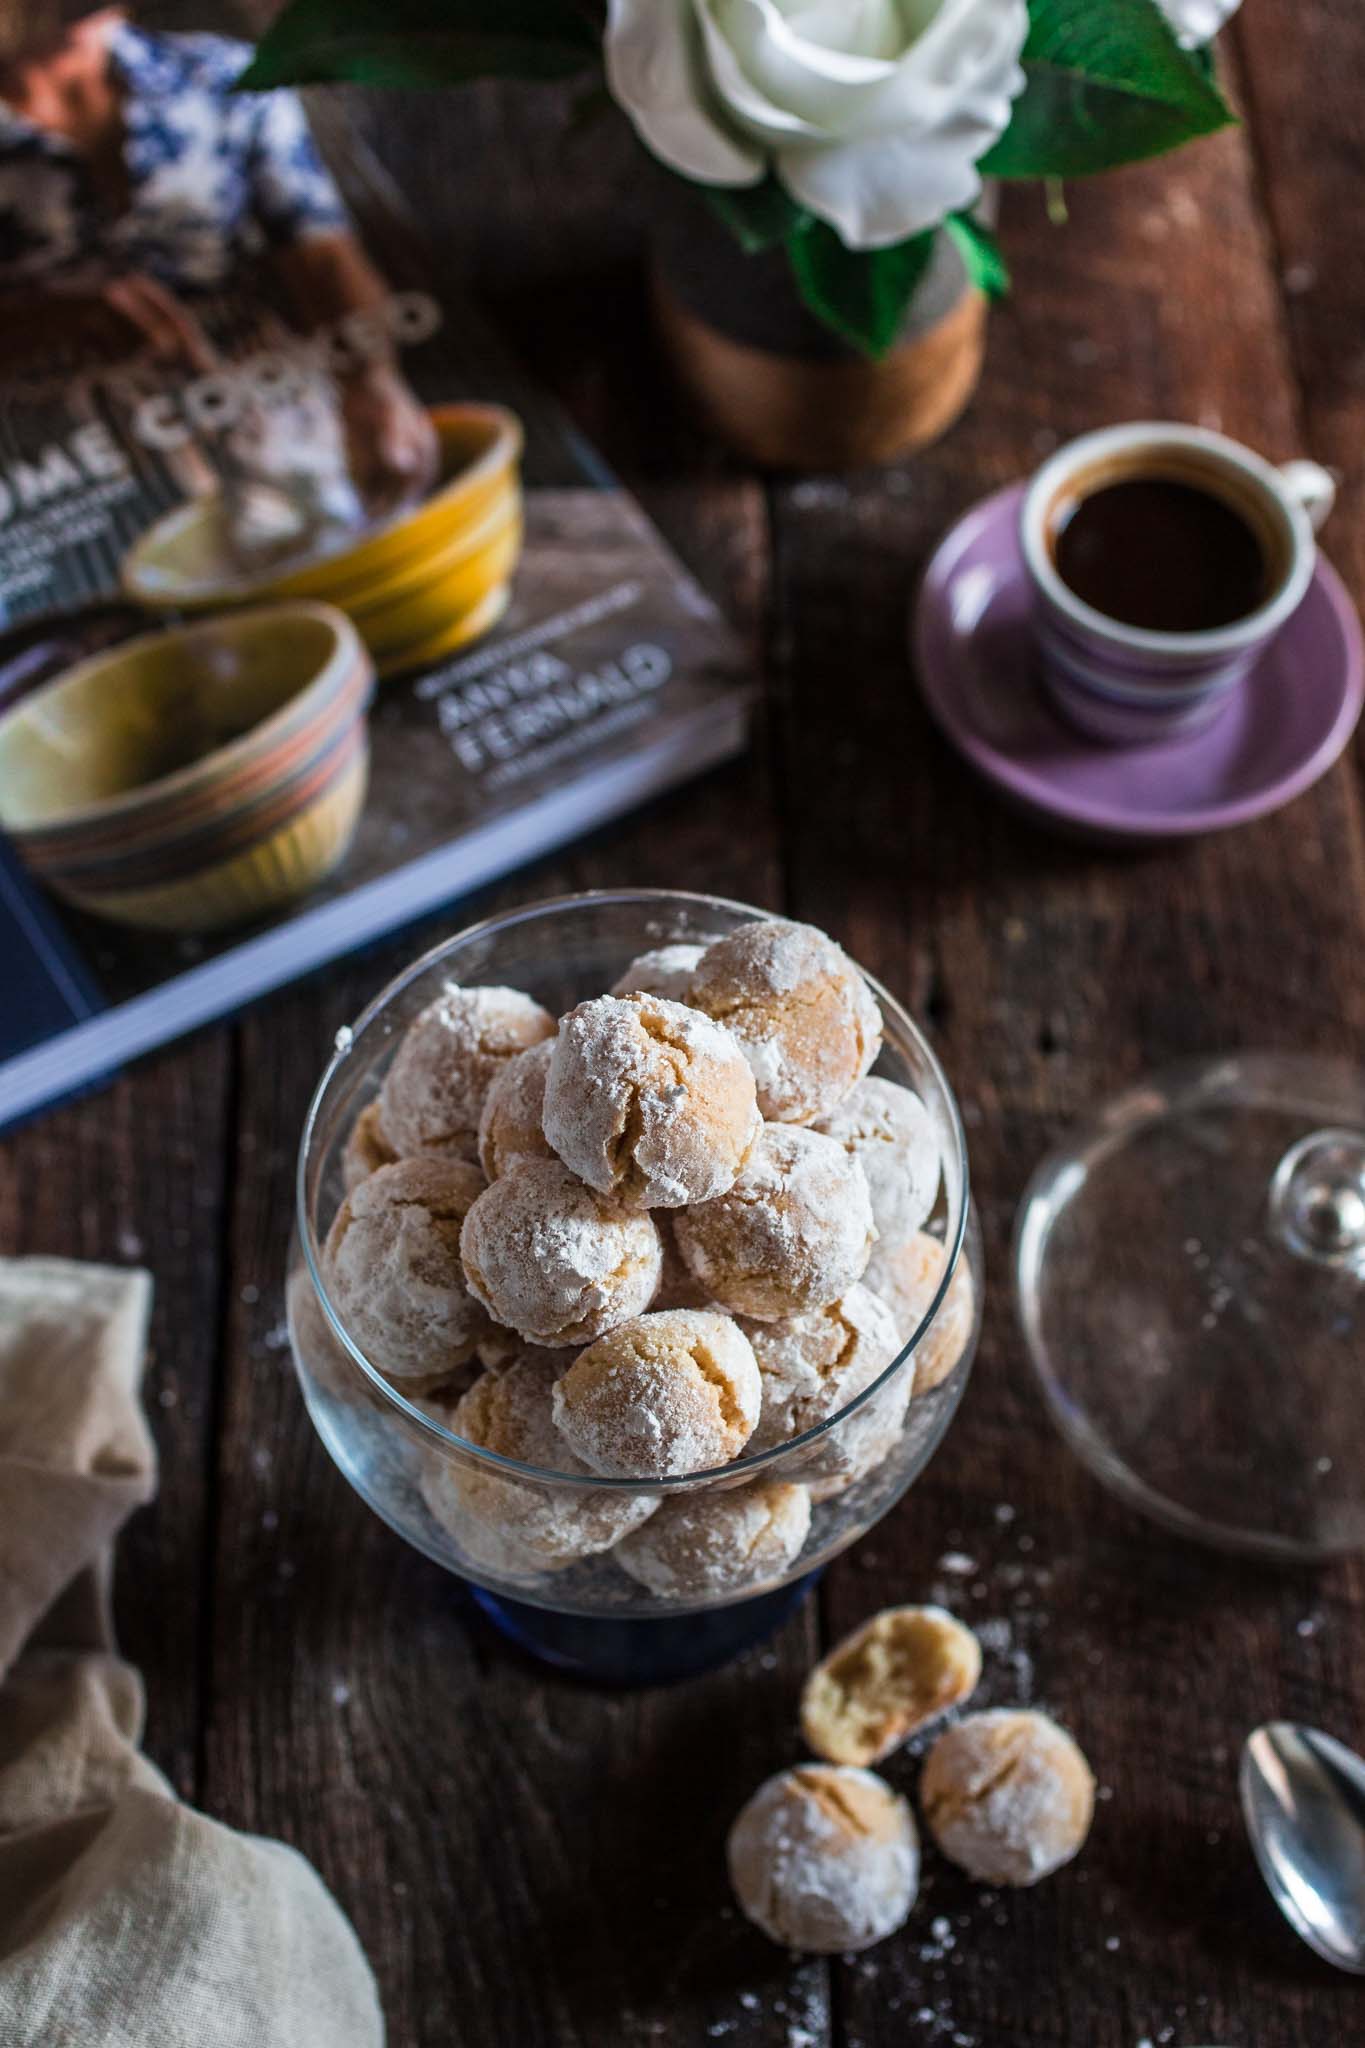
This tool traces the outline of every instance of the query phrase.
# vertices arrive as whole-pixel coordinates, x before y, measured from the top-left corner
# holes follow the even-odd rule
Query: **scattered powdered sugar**
[[[1013,1625],[1007,1617],[994,1617],[973,1624],[975,1633],[984,1653],[988,1654],[997,1667],[1003,1666],[1009,1677],[1008,1689],[1017,1705],[1029,1705],[1034,1698],[1035,1678],[1034,1660],[1028,1648],[1017,1639]]]

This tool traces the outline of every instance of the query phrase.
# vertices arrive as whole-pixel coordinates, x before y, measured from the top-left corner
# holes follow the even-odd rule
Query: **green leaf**
[[[712,209],[730,230],[746,253],[755,254],[772,248],[809,223],[810,217],[787,193],[774,177],[770,176],[754,187],[690,187],[695,191],[701,191]]]
[[[851,251],[825,222],[813,219],[789,233],[786,245],[793,274],[804,303],[830,328],[870,356],[886,354],[899,336],[910,300],[924,276],[933,252],[934,230],[927,230],[891,247],[866,251]]]
[[[983,175],[1003,178],[1080,176],[1163,152],[1228,124],[1234,118],[1205,69],[1181,46],[1154,0],[1030,0],[1030,27],[1022,57],[1027,82],[1006,132],[979,163]]]
[[[990,228],[971,214],[960,212],[949,216],[944,225],[962,257],[970,283],[991,299],[1002,298],[1010,288],[1010,274],[997,241]]]
[[[241,90],[264,90],[286,85],[345,80],[380,86],[441,86],[493,75],[552,78],[570,75],[600,56],[600,34],[570,0],[291,0],[258,45],[252,62],[237,82]]]

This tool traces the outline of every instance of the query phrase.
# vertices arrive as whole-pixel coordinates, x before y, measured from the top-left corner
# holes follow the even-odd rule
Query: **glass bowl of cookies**
[[[983,1282],[961,1119],[937,1058],[906,1012],[823,933],[735,902],[665,890],[625,890],[543,901],[473,926],[413,963],[340,1034],[311,1104],[301,1146],[287,1301],[292,1350],[312,1422],[349,1483],[396,1532],[458,1577],[502,1628],[544,1657],[602,1678],[663,1678],[719,1660],[772,1625],[830,1561],[882,1518],[928,1463],[962,1395],[975,1347]]]

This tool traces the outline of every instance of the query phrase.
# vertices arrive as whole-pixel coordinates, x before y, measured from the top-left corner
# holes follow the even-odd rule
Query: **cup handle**
[[[1295,460],[1279,466],[1279,476],[1288,494],[1304,509],[1314,533],[1318,532],[1334,506],[1337,490],[1335,478],[1329,470],[1310,460]]]

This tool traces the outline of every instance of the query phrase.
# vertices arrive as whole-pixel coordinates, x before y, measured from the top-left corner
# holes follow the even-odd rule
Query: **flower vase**
[[[691,193],[669,192],[653,212],[652,286],[660,337],[675,373],[711,429],[746,459],[766,468],[812,470],[843,469],[888,462],[937,440],[964,411],[979,381],[985,345],[987,300],[970,282],[957,248],[946,234],[939,236],[928,270],[911,303],[900,337],[885,356],[873,360],[832,332],[802,303],[782,249],[747,254],[708,206]]]

